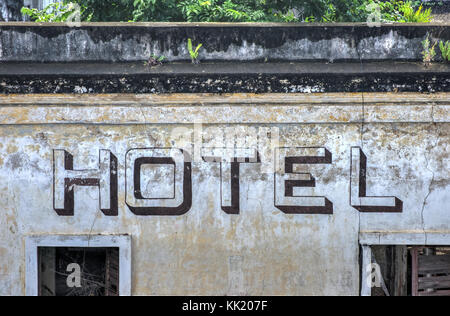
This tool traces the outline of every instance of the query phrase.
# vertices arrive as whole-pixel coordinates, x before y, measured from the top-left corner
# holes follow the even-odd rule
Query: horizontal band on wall
[[[413,93],[379,93],[363,94],[359,93],[331,94],[231,94],[224,95],[208,94],[137,95],[0,95],[0,125],[29,124],[189,124],[193,123],[216,124],[286,124],[299,123],[303,124],[338,123],[446,123],[450,122],[450,93],[425,94]]]
[[[432,245],[436,246],[443,245],[450,245],[450,232],[425,232],[421,231],[417,232],[391,232],[360,232],[359,237],[359,243],[362,245]]]

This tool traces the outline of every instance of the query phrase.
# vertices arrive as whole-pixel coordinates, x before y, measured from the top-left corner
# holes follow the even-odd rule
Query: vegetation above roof
[[[72,18],[74,14],[78,14],[81,21],[101,22],[116,21],[155,22],[372,22],[431,22],[431,9],[424,9],[419,1],[405,1],[395,0],[391,1],[373,0],[283,0],[276,1],[260,0],[136,0],[106,0],[102,1],[92,0],[64,0],[50,5],[42,11],[24,8],[22,12],[33,20],[40,22],[62,22]]]

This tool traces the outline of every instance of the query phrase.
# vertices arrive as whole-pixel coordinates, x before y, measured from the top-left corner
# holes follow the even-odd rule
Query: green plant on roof
[[[202,43],[198,44],[194,51],[192,41],[189,37],[188,39],[188,49],[192,62],[192,63],[197,64],[199,63],[198,59],[199,53],[200,48],[204,45]]]
[[[145,65],[152,67],[162,65],[163,63],[166,59],[166,57],[162,55],[163,56],[160,56],[152,54],[148,60],[148,61],[145,62]]]
[[[449,62],[450,60],[450,41],[446,41],[445,44],[442,40],[439,44],[439,47],[444,61]]]
[[[423,49],[422,54],[423,58],[423,62],[425,66],[426,67],[430,66],[436,54],[435,49],[437,42],[436,42],[432,45],[428,34],[426,38],[422,43]]]

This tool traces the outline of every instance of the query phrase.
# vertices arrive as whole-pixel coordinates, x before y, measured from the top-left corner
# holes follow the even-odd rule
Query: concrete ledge
[[[144,105],[150,106],[159,105],[190,105],[194,106],[207,105],[220,105],[224,104],[235,105],[240,105],[245,104],[254,106],[267,104],[300,105],[310,105],[315,104],[328,105],[332,104],[343,105],[362,102],[363,96],[359,93],[341,93],[281,94],[252,94],[240,93],[238,94],[127,94],[103,94],[99,95],[91,94],[78,95],[72,94],[49,94],[45,95],[37,94],[18,95],[20,94],[0,95],[0,102],[3,106],[10,105],[20,106],[37,105],[89,105],[93,103],[100,105],[131,106]],[[450,101],[450,96],[445,93],[428,94],[414,93],[369,93],[364,95],[364,101],[366,105],[395,105],[399,106],[416,105],[449,105]]]
[[[187,63],[172,63],[152,68],[146,66],[142,63],[54,63],[48,64],[26,63],[0,63],[0,93],[133,93],[137,94],[148,93],[272,93],[359,92],[450,92],[450,65],[437,63],[426,69],[421,63],[407,62],[385,62],[370,63],[339,63],[331,64],[315,62],[308,63],[205,63],[198,65]]]
[[[78,27],[70,27],[64,24],[0,23],[0,93],[8,94],[15,93],[132,93],[136,94],[159,93],[291,93],[372,92],[450,92],[450,68],[449,64],[437,63],[426,69],[421,63],[422,40],[428,36],[436,40],[450,40],[450,24],[385,24],[378,27],[370,27],[365,24],[351,24],[197,23],[86,23]],[[192,38],[195,43],[203,43],[199,58],[203,64],[192,66],[187,48],[187,38]],[[152,69],[143,64],[152,55],[165,56],[168,63]]]
[[[119,62],[142,61],[148,59],[151,54],[166,56],[169,61],[185,61],[190,59],[186,46],[188,37],[204,45],[200,53],[200,59],[206,61],[240,61],[271,60],[295,61],[402,60],[421,60],[421,42],[428,34],[437,39],[450,40],[450,24],[385,24],[378,27],[370,27],[365,24],[285,24],[263,23],[142,23],[138,24],[114,23],[83,24],[79,27],[72,27],[62,24],[10,23],[0,23],[0,61],[69,62],[90,61]]]
[[[160,66],[152,67],[146,66],[144,62],[118,63],[0,63],[0,76],[23,75],[42,75],[92,76],[115,75],[137,75],[148,74],[161,76],[166,75],[239,75],[277,75],[284,74],[297,75],[306,74],[310,75],[347,74],[351,75],[358,74],[415,74],[426,73],[445,74],[450,77],[450,64],[440,63],[434,63],[427,68],[420,62],[402,62],[382,61],[384,62],[346,63],[301,62],[286,62],[266,63],[248,62],[244,63],[234,62],[218,62],[214,63],[208,62],[195,65],[191,63],[181,63],[177,62],[164,64]]]
[[[148,124],[191,124],[195,122],[201,122],[205,124],[334,124],[387,123],[450,123],[450,95],[444,94],[425,95],[414,93],[402,93],[400,94],[366,94],[363,102],[362,95],[354,94],[288,94],[275,94],[253,95],[239,94],[218,96],[212,95],[169,95],[165,96],[145,95],[85,95],[81,96],[65,95],[58,96],[40,95],[22,95],[0,96],[0,125],[35,124],[91,124],[106,125],[123,124],[127,125]]]
[[[359,241],[361,245],[425,245],[435,246],[446,245],[450,245],[450,232],[361,232],[359,236]]]

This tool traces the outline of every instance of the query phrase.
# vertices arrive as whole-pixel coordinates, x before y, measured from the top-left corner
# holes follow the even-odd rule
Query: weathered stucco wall
[[[448,94],[312,94],[152,95],[13,95],[0,97],[0,218],[0,294],[24,294],[25,285],[24,238],[28,235],[57,234],[130,234],[132,238],[132,294],[221,295],[335,294],[358,295],[360,281],[358,239],[359,232],[414,233],[432,239],[435,235],[450,234],[449,157],[450,98]],[[175,216],[137,215],[132,212],[125,179],[130,170],[126,159],[129,149],[171,147],[184,149],[192,155],[192,205],[185,214]],[[74,216],[59,216],[54,207],[55,150],[64,150],[73,155],[73,170],[99,169],[99,150],[109,150],[117,159],[118,193],[118,216],[107,216],[100,210],[99,187],[75,186]],[[325,196],[332,204],[332,208],[291,209],[310,202],[302,200],[286,200],[287,207],[280,207],[277,178],[282,172],[272,168],[277,147],[323,147],[331,156],[312,159],[305,149],[297,149],[295,156],[304,157],[294,164],[293,171],[313,174],[316,183],[293,189],[294,195]],[[240,214],[228,214],[221,209],[221,177],[221,164],[202,160],[202,148],[234,147],[258,149],[260,162],[240,164]],[[364,197],[352,195],[361,178],[357,170],[357,155],[362,152],[367,156],[366,196],[396,197],[403,205],[390,205],[392,198],[368,201],[382,207],[369,214]],[[166,183],[155,187],[155,183],[167,182],[163,172],[150,174],[144,186],[149,194],[159,194]]]
[[[72,27],[65,24],[0,23],[0,61],[79,62],[122,62],[145,61],[153,54],[158,56],[163,55],[171,62],[191,60],[186,46],[188,38],[203,45],[199,59],[207,61],[251,61],[260,60],[309,61],[318,60],[334,62],[345,60],[421,60],[421,43],[427,35],[436,40],[450,40],[449,24],[384,24],[378,27],[371,27],[366,24],[325,24],[227,23],[85,23],[78,27]]]
[[[32,284],[26,284],[27,269],[25,240],[31,236],[70,235],[90,236],[128,234],[132,241],[131,294],[222,295],[266,295],[327,294],[358,295],[360,286],[359,242],[402,244],[450,244],[449,181],[450,65],[437,61],[427,68],[421,63],[421,42],[428,34],[434,39],[450,40],[450,24],[397,24],[371,28],[362,24],[310,25],[298,24],[85,24],[75,28],[60,24],[0,23],[0,266],[0,294],[25,294]],[[187,38],[203,44],[200,65],[191,65],[186,49]],[[154,68],[143,64],[153,54],[166,56],[169,62]]]

